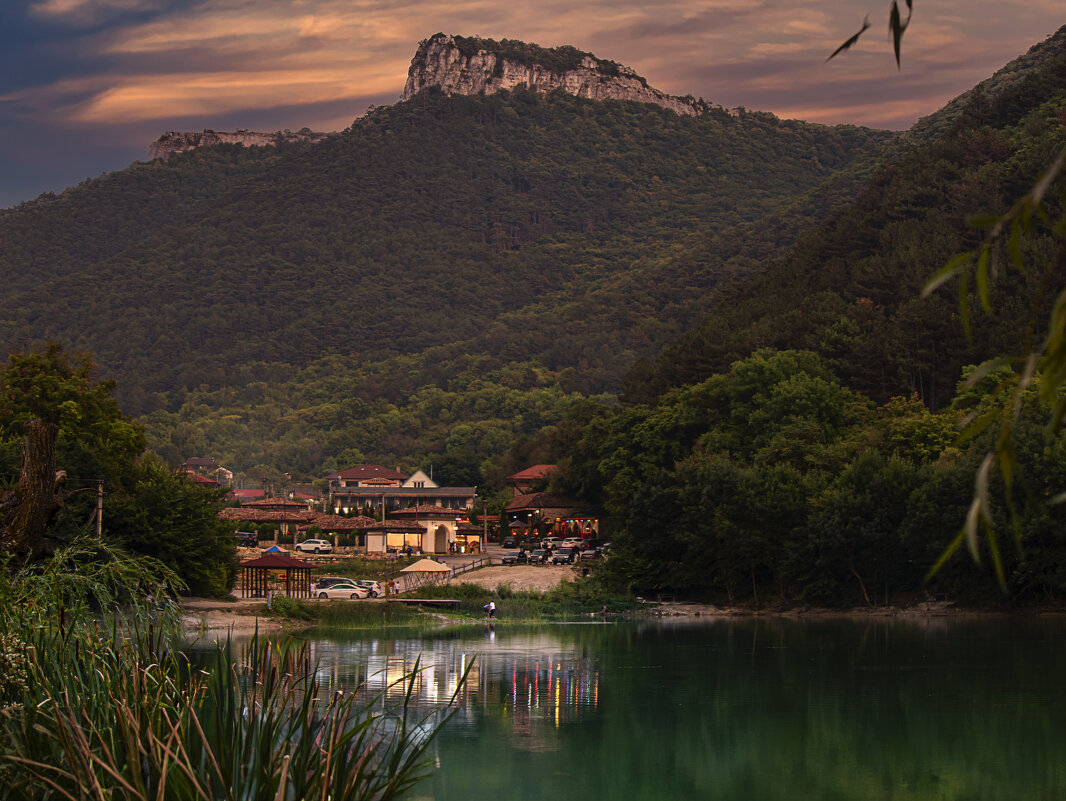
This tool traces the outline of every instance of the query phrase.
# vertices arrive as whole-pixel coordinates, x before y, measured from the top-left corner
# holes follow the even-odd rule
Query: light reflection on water
[[[733,619],[592,626],[483,627],[419,636],[400,633],[363,638],[332,633],[309,641],[324,690],[361,688],[368,698],[381,693],[383,706],[399,703],[406,689],[401,679],[420,666],[411,694],[416,710],[426,716],[447,707],[468,667],[467,681],[456,696],[456,712],[430,749],[437,768],[411,797],[436,801],[616,801],[825,801],[928,801],[946,799],[1064,800],[1066,791],[1066,620],[834,620]]]
[[[510,721],[513,736],[527,740],[526,747],[551,751],[553,743],[537,736],[539,728],[556,728],[580,720],[597,709],[601,682],[595,661],[564,645],[554,631],[530,631],[497,639],[495,628],[480,633],[441,639],[408,638],[360,640],[319,639],[309,642],[311,662],[318,665],[317,674],[323,693],[357,688],[364,697],[377,698],[383,707],[400,705],[410,688],[412,709],[423,715],[453,705],[455,711],[448,725],[449,732],[476,734],[478,716],[490,708],[498,709],[498,715]]]

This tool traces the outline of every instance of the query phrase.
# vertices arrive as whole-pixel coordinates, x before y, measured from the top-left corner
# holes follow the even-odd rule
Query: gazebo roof
[[[240,563],[239,567],[244,568],[284,569],[289,568],[310,569],[310,564],[306,562],[294,559],[286,554],[273,553],[269,553],[252,560]]]

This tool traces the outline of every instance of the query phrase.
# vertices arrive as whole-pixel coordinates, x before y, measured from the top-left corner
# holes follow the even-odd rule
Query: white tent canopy
[[[451,572],[452,568],[430,559],[426,558],[404,568],[400,572],[410,573],[427,572],[433,573],[436,572]]]

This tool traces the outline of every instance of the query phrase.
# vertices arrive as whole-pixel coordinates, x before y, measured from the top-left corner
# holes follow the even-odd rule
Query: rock
[[[410,99],[428,87],[437,87],[446,94],[465,94],[493,93],[523,85],[544,93],[560,90],[576,96],[596,100],[625,100],[653,104],[682,115],[695,116],[712,107],[702,101],[672,96],[653,88],[630,68],[569,47],[548,49],[515,41],[456,37],[440,33],[421,42],[412,61],[401,100]]]
[[[239,129],[234,132],[222,132],[206,129],[201,132],[167,132],[163,134],[149,146],[150,159],[166,158],[172,154],[186,152],[201,147],[228,144],[238,144],[244,146],[276,146],[281,143],[298,142],[316,142],[326,138],[329,134],[311,131],[307,128],[294,132],[288,130],[269,133],[252,132],[245,129]]]

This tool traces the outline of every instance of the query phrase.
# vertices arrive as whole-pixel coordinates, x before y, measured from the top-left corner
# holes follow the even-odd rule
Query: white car
[[[369,597],[376,598],[382,595],[382,587],[380,583],[373,580],[357,579],[353,579],[352,582],[364,588],[368,591]]]
[[[571,537],[563,540],[561,546],[563,548],[580,548],[582,545],[582,539],[579,537]]]
[[[309,539],[295,545],[295,550],[307,553],[331,553],[333,549],[332,545],[329,541],[322,539]]]
[[[358,585],[353,581],[346,581],[332,584],[324,588],[316,588],[315,593],[318,599],[363,599],[369,597],[369,591],[366,587]]]

